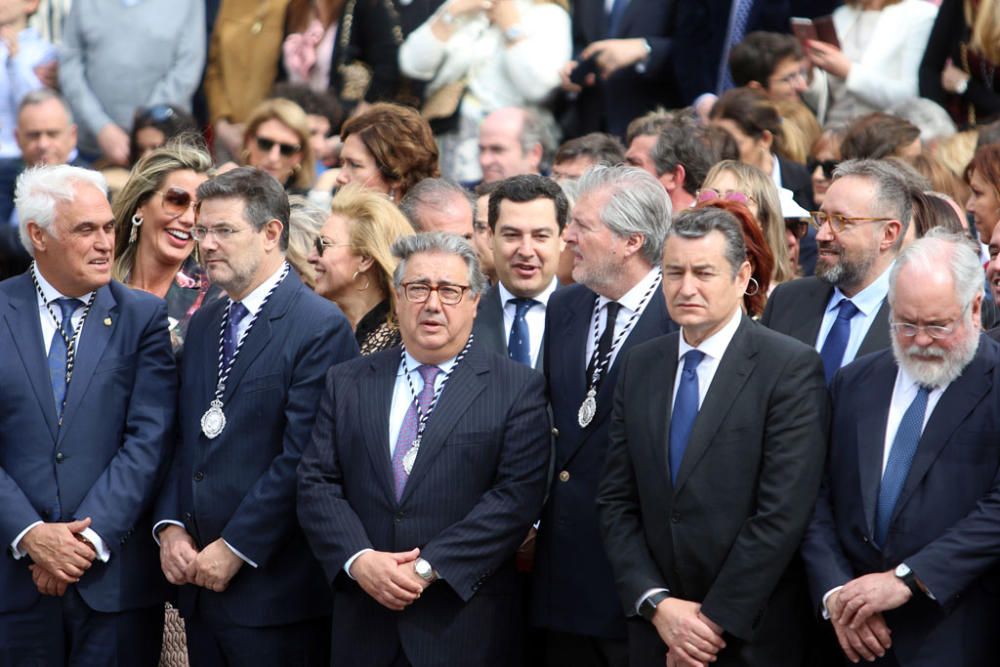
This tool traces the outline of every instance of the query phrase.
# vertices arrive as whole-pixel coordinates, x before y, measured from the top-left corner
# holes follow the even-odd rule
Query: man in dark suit
[[[830,453],[824,484],[802,550],[809,576],[813,604],[831,621],[844,653],[854,662],[863,659],[900,667],[950,665],[981,667],[996,664],[1000,604],[996,595],[1000,557],[1000,403],[996,388],[1000,382],[1000,345],[980,333],[978,325],[982,300],[982,272],[975,247],[965,239],[933,232],[907,246],[891,271],[889,299],[892,307],[893,349],[865,357],[839,371],[832,386],[833,408]]]
[[[242,167],[207,181],[198,188],[199,214],[193,231],[212,282],[224,289],[229,296],[199,310],[191,322],[181,370],[180,445],[155,513],[163,572],[171,583],[181,586],[177,601],[186,625],[191,665],[324,665],[328,664],[330,597],[320,569],[295,521],[295,470],[311,431],[326,369],[358,354],[349,323],[336,306],[307,289],[286,262],[289,209],[287,197],[281,186],[263,171]]]
[[[498,283],[486,291],[479,304],[474,330],[477,338],[486,348],[537,369],[543,368],[543,342],[546,309],[549,299],[558,286],[556,275],[562,243],[561,233],[566,223],[569,205],[562,188],[551,179],[536,175],[521,175],[502,180],[490,196],[488,208],[488,219],[494,264],[498,277]]]
[[[631,665],[650,665],[669,665],[698,665],[791,666],[802,665],[805,580],[796,553],[819,487],[827,437],[828,403],[820,359],[812,348],[758,325],[742,314],[741,305],[751,271],[739,222],[730,213],[709,207],[679,214],[668,232],[664,253],[664,290],[669,311],[682,330],[636,347],[625,359],[615,393],[606,467],[597,500],[605,547],[612,564],[622,605],[631,617],[629,637]]]
[[[815,276],[780,284],[769,299],[761,322],[771,328],[815,347],[821,354],[828,383],[839,368],[857,357],[889,347],[888,307],[885,303],[890,268],[895,259],[911,217],[912,208],[909,189],[897,168],[888,162],[872,160],[851,160],[838,167],[819,213],[813,217],[819,251]]]
[[[158,573],[157,551],[147,535],[151,525],[149,507],[170,454],[176,395],[176,377],[164,302],[111,281],[114,223],[102,175],[66,165],[27,170],[18,178],[17,199],[21,237],[35,261],[29,272],[0,283],[0,479],[0,529],[6,553],[0,563],[0,665],[156,665],[159,659],[166,587]]]
[[[312,441],[299,468],[299,519],[334,591],[333,665],[357,666],[456,665],[505,667],[517,663],[520,600],[513,555],[539,512],[545,490],[549,429],[542,376],[520,364],[488,352],[471,334],[477,305],[484,284],[472,246],[455,235],[433,232],[398,238],[392,251],[400,261],[394,276],[403,349],[395,348],[334,368],[328,376]]]
[[[578,284],[553,293],[546,311],[544,367],[555,424],[555,473],[537,534],[531,622],[546,631],[546,665],[627,665],[626,626],[615,592],[611,568],[601,542],[594,500],[606,451],[608,416],[621,354],[638,343],[674,330],[660,290],[660,261],[662,242],[670,221],[670,202],[662,186],[649,174],[633,167],[594,167],[578,181],[580,194],[563,237],[573,253],[573,278]]]

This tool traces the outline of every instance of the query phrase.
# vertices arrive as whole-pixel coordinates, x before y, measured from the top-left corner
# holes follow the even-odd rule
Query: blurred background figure
[[[600,132],[595,132],[563,142],[553,157],[552,177],[559,181],[567,179],[576,180],[588,169],[596,165],[615,166],[625,163],[625,149],[620,139],[612,135]]]
[[[286,253],[286,259],[299,276],[303,283],[314,291],[316,287],[316,277],[315,268],[308,260],[315,247],[315,243],[329,214],[328,210],[316,205],[303,196],[299,195],[290,195],[289,200],[290,211],[289,224],[289,241]]]
[[[130,135],[130,166],[134,164],[154,150],[163,146],[172,139],[182,134],[199,132],[194,117],[177,106],[162,104],[146,108],[137,108]]]
[[[978,149],[966,170],[965,177],[971,192],[965,208],[973,219],[981,243],[989,243],[995,227],[1000,219],[1000,145],[989,145]]]
[[[258,168],[270,174],[291,194],[306,194],[313,183],[315,171],[308,119],[304,111],[296,103],[280,98],[264,100],[247,118],[244,135],[242,160],[244,165]]]

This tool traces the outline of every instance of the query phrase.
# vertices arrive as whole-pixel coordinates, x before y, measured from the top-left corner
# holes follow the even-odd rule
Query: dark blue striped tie
[[[48,361],[57,417],[61,417],[67,388],[67,380],[66,376],[68,347],[63,334],[72,340],[74,329],[72,325],[72,314],[80,307],[84,305],[80,300],[71,298],[61,298],[54,300],[61,310],[62,318],[60,325],[62,331],[57,330],[53,336],[49,350]]]

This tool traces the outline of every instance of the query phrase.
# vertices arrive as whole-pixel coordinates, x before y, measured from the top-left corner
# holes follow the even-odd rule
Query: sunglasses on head
[[[278,145],[280,153],[283,157],[292,157],[301,151],[301,146],[294,144],[288,144],[258,136],[255,139],[258,149],[265,153],[270,153],[273,147]]]
[[[196,203],[190,193],[182,188],[174,186],[162,191],[157,192],[161,195],[163,208],[166,213],[172,217],[178,217],[186,212],[192,205]]]
[[[751,196],[739,191],[720,192],[713,189],[700,189],[697,195],[697,202],[702,203],[716,199],[720,199],[746,205],[752,200]]]
[[[838,166],[839,162],[835,160],[817,160],[811,157],[807,162],[807,169],[810,174],[814,173],[817,167],[821,167],[825,179],[832,179],[834,170]]]

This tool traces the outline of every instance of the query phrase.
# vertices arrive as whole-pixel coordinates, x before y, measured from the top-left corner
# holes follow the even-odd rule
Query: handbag
[[[464,77],[456,81],[443,85],[428,96],[421,108],[421,115],[428,121],[448,118],[454,115],[458,110],[467,88],[467,81]]]
[[[370,65],[359,59],[347,60],[353,27],[354,13],[358,0],[348,0],[344,10],[343,17],[338,35],[338,49],[344,61],[337,64],[337,68],[341,81],[340,99],[349,104],[356,104],[364,100],[372,81],[373,69]],[[395,44],[398,48],[404,42],[398,14],[391,0],[383,0],[388,15],[393,24],[391,30]]]

